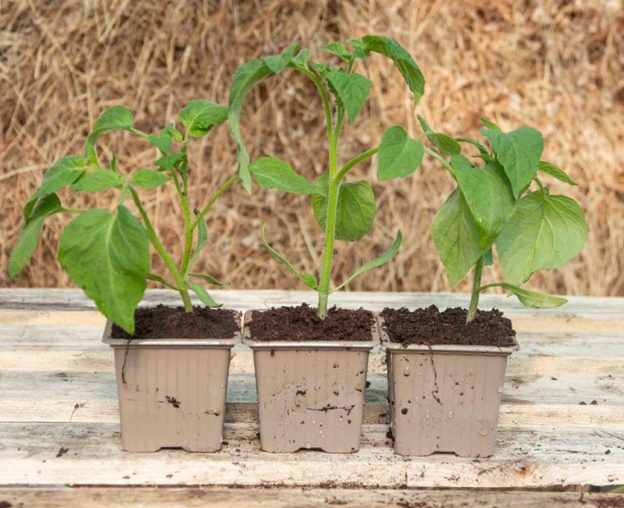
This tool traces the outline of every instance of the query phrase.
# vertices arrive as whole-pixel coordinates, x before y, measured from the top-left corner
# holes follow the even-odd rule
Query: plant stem
[[[234,175],[227,180],[211,197],[196,217],[191,226],[193,230],[197,227],[201,220],[203,220],[206,214],[219,197],[240,179],[238,175]]]
[[[135,190],[131,188],[130,192],[133,200],[142,218],[150,241],[170,272],[176,283],[178,292],[180,293],[184,306],[185,312],[192,312],[192,304],[186,283],[179,270],[158,238],[149,218]]]
[[[328,140],[331,142],[332,134],[332,120],[331,109],[327,93],[320,79],[313,72],[306,68],[298,65],[291,64],[292,67],[307,76],[313,83],[317,89],[321,97],[322,102],[326,118],[326,131]]]
[[[181,187],[177,177],[174,172],[173,179],[176,190],[181,202],[184,220],[184,248],[182,261],[180,267],[180,271],[182,274],[186,274],[191,256],[193,235],[192,221],[188,199],[185,191]]]
[[[469,307],[466,319],[466,323],[469,323],[476,317],[478,301],[481,288],[481,284],[483,264],[483,257],[480,257],[477,262],[474,269],[473,278],[473,282],[471,298]]]
[[[453,175],[454,170],[453,169],[449,162],[436,152],[424,145],[424,149],[426,153],[437,160]]]
[[[337,139],[333,134],[329,140],[329,165],[328,194],[325,235],[325,240],[323,253],[322,268],[319,284],[318,315],[321,319],[325,319],[327,314],[328,298],[330,291],[330,287],[333,259],[337,209],[338,193],[340,182],[336,175],[337,165]]]
[[[352,159],[343,166],[338,173],[336,177],[337,181],[342,181],[345,175],[349,170],[360,162],[372,156],[378,152],[379,147],[374,147],[360,154]]]

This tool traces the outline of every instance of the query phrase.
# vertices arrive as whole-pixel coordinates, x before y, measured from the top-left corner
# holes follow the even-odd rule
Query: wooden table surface
[[[624,506],[624,497],[614,493],[624,486],[624,298],[571,297],[567,305],[559,309],[538,311],[522,307],[516,300],[499,295],[484,295],[481,308],[496,306],[513,319],[522,350],[509,357],[496,452],[492,458],[473,460],[444,454],[418,458],[396,456],[388,440],[385,368],[380,350],[373,350],[370,362],[361,451],[350,455],[336,455],[304,450],[295,454],[269,454],[259,450],[253,362],[250,351],[242,344],[233,350],[228,396],[224,448],[215,454],[193,454],[175,450],[138,454],[120,450],[119,419],[111,349],[100,341],[105,320],[79,290],[0,289],[0,508],[12,506],[203,506],[208,503],[220,506],[319,506],[332,504],[362,506],[616,506]],[[469,297],[457,294],[385,293],[347,293],[333,296],[332,304],[380,310],[384,307],[465,306]],[[214,291],[215,297],[227,306],[241,310],[314,301],[313,293],[294,291]],[[146,302],[178,303],[175,294],[169,291],[148,291]]]

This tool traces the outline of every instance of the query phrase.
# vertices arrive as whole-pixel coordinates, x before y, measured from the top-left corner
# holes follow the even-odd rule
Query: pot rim
[[[373,312],[374,321],[371,329],[372,339],[369,341],[331,341],[313,340],[291,341],[258,341],[251,338],[248,323],[251,319],[252,313],[256,311],[260,312],[267,309],[249,309],[243,313],[242,343],[250,347],[254,350],[278,349],[287,350],[298,349],[315,350],[322,349],[370,351],[374,347],[379,344],[379,329],[377,315],[379,313]]]
[[[193,348],[214,348],[218,349],[231,348],[235,345],[241,342],[241,332],[238,330],[232,338],[158,338],[133,339],[111,338],[113,324],[111,320],[107,320],[102,337],[102,342],[112,347],[161,347],[174,348],[178,347]],[[239,325],[240,327],[241,313],[237,310]]]
[[[477,354],[503,356],[507,356],[520,349],[517,339],[514,336],[514,345],[501,347],[488,345],[466,345],[444,344],[435,344],[431,345],[423,344],[411,344],[405,345],[401,343],[390,341],[388,334],[383,327],[384,320],[382,316],[378,313],[378,330],[381,346],[390,352],[397,353],[401,352],[450,354],[456,353],[469,354]]]

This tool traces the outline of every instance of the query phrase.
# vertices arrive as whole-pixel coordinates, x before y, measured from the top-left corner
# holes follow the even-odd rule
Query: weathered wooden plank
[[[534,374],[506,376],[503,400],[509,403],[524,404],[555,404],[559,403],[578,404],[584,402],[588,404],[594,401],[598,404],[624,405],[624,376],[607,373],[592,377],[584,375],[582,371],[560,375],[554,380],[548,376]],[[116,389],[115,378],[112,372],[12,371],[3,371],[0,377],[0,398],[5,399],[21,400],[34,402],[52,397],[56,400],[90,400],[116,397]],[[228,401],[237,402],[247,402],[255,399],[255,378],[252,372],[240,373],[233,372],[229,377]],[[385,374],[373,373],[367,377],[371,385],[366,393],[367,401],[385,402],[387,386]]]
[[[533,508],[537,506],[552,508],[602,508],[624,503],[624,495],[568,492],[493,491],[471,490],[345,489],[257,488],[231,489],[219,487],[183,488],[176,487],[158,488],[149,487],[119,488],[94,487],[90,488],[8,488],[0,489],[0,500],[15,506],[57,508],[110,508],[112,499],[117,507],[136,506],[149,506],[154,508],[187,507],[202,507],[229,508],[233,506],[257,507],[310,508],[325,506],[335,506],[381,508],[401,507],[442,508],[464,508],[468,506],[478,506],[484,508],[506,507],[513,508]]]
[[[590,297],[568,296],[569,302],[561,308],[536,310],[524,307],[516,299],[498,294],[486,294],[481,297],[482,308],[496,307],[513,315],[540,316],[568,316],[591,317],[595,316],[621,318],[624,311],[624,297]],[[353,308],[363,306],[372,310],[381,310],[384,306],[414,308],[428,306],[434,304],[440,307],[466,307],[470,297],[462,293],[421,293],[357,292],[338,292],[331,297],[334,304]],[[77,289],[33,288],[0,288],[0,308],[9,309],[38,308],[48,310],[73,310],[94,309],[93,303],[87,299],[82,291]],[[275,290],[211,290],[215,298],[225,305],[234,308],[246,309],[251,308],[262,308],[273,305],[292,305],[304,302],[315,304],[316,293],[309,291]],[[163,303],[173,305],[180,305],[179,295],[171,290],[147,290],[144,300],[145,304]]]
[[[527,405],[511,404],[503,402],[501,406],[499,426],[507,428],[560,428],[563,434],[566,429],[587,428],[598,431],[619,430],[623,428],[624,414],[624,405],[579,405],[559,404]],[[63,423],[67,422],[84,423],[119,423],[118,399],[39,400],[34,403],[30,401],[6,399],[0,398],[0,404],[4,410],[0,416],[0,422],[21,423]],[[254,402],[228,402],[226,406],[226,423],[257,423],[257,408]],[[386,403],[366,402],[364,409],[363,420],[365,424],[388,424],[388,407]]]
[[[573,298],[565,308],[542,312],[522,308],[514,300],[495,295],[484,298],[484,306],[497,305],[514,318],[522,349],[509,360],[497,454],[493,459],[476,461],[446,456],[408,459],[394,455],[386,437],[387,412],[383,354],[371,354],[371,386],[367,392],[363,448],[357,455],[339,456],[308,452],[291,455],[269,455],[258,450],[254,382],[251,355],[245,347],[235,348],[226,420],[226,448],[217,454],[196,455],[170,450],[155,454],[129,454],[120,452],[116,393],[110,350],[100,342],[103,319],[78,290],[0,290],[0,422],[0,452],[0,464],[10,472],[0,480],[1,484],[61,485],[67,483],[125,485],[280,485],[397,487],[568,488],[584,485],[607,486],[624,483],[624,299]],[[466,295],[343,293],[334,302],[347,307],[424,306],[435,302],[439,307],[465,305]],[[225,303],[242,309],[314,301],[313,293],[276,291],[254,292],[226,291],[217,295]],[[158,291],[147,293],[147,302],[178,303],[174,293]],[[60,447],[69,451],[57,459]]]
[[[225,437],[227,444],[220,452],[212,454],[191,454],[174,449],[150,454],[122,453],[117,425],[105,424],[0,424],[0,461],[3,465],[3,483],[11,485],[82,485],[94,483],[108,485],[209,485],[235,486],[274,485],[285,486],[340,487],[357,485],[363,487],[411,488],[428,487],[498,488],[512,485],[517,488],[567,488],[586,485],[611,486],[624,483],[624,431],[602,433],[588,430],[562,434],[557,430],[500,431],[496,456],[490,459],[472,460],[443,455],[419,458],[406,458],[395,455],[385,436],[385,426],[368,426],[363,437],[361,451],[351,455],[338,455],[315,452],[301,452],[293,454],[272,454],[259,452],[255,425],[239,424],[226,426]],[[67,451],[57,458],[62,447]]]
[[[74,371],[97,372],[113,372],[113,355],[107,346],[105,350],[38,350],[35,355],[30,349],[18,349],[0,350],[0,371],[8,370],[25,371],[52,371],[61,372]],[[541,375],[550,378],[578,371],[579,360],[588,358],[584,356],[565,357],[557,356],[528,356],[517,353],[509,358],[506,374],[511,377],[516,376]],[[624,357],[614,356],[612,350],[604,351],[605,356],[595,358],[584,362],[582,374],[588,377],[610,375],[624,378]],[[252,352],[245,346],[239,345],[233,349],[230,367],[231,372],[254,372]],[[385,358],[384,354],[370,354],[368,373],[386,373]]]

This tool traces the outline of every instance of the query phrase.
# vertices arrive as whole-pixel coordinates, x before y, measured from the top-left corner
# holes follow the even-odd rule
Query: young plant
[[[526,306],[538,308],[558,307],[567,301],[563,298],[528,290],[520,287],[537,270],[559,268],[582,250],[587,234],[587,229],[583,209],[569,197],[551,194],[538,175],[543,173],[571,185],[577,185],[564,171],[551,162],[541,160],[544,144],[542,134],[533,128],[524,126],[506,134],[492,121],[482,119],[484,126],[480,133],[488,140],[489,148],[477,140],[466,137],[453,138],[440,133],[434,133],[423,118],[419,117],[420,123],[433,147],[425,147],[426,152],[440,162],[453,177],[457,185],[435,216],[432,226],[432,237],[446,270],[450,284],[455,285],[473,268],[472,293],[467,315],[467,323],[475,319],[480,292],[493,287],[501,287],[513,294]],[[494,244],[502,269],[505,281],[481,285],[483,267],[492,264]],[[462,144],[469,144],[476,148],[477,154],[472,161],[462,154]]]
[[[360,39],[351,39],[346,45],[335,41],[319,49],[338,58],[339,65],[311,61],[309,49],[299,50],[299,44],[292,45],[281,54],[253,60],[243,64],[237,69],[232,83],[229,101],[229,123],[238,147],[239,174],[246,189],[251,190],[252,178],[262,187],[310,196],[314,216],[325,233],[322,258],[318,279],[314,274],[300,272],[287,258],[268,244],[262,227],[262,239],[269,252],[282,263],[303,283],[318,292],[318,314],[321,319],[326,318],[329,295],[345,286],[365,272],[381,265],[391,259],[398,251],[402,237],[399,231],[394,242],[383,255],[363,265],[334,288],[331,283],[335,240],[355,242],[369,232],[373,225],[376,212],[375,198],[371,184],[366,181],[344,182],[348,172],[360,162],[378,153],[377,179],[384,180],[408,176],[416,170],[422,161],[424,148],[420,141],[410,138],[403,127],[394,126],[387,129],[378,145],[363,152],[343,164],[339,164],[339,141],[345,119],[353,123],[368,97],[373,84],[364,76],[354,71],[355,67],[372,53],[382,54],[394,63],[406,82],[416,104],[424,93],[424,77],[409,53],[397,41],[381,36],[366,36]],[[267,76],[284,71],[286,68],[302,74],[312,82],[320,96],[326,122],[326,133],[328,145],[328,168],[312,183],[300,175],[286,162],[276,157],[261,157],[251,162],[240,133],[240,116],[243,100],[252,87]]]
[[[59,243],[58,258],[72,281],[83,289],[104,315],[131,334],[134,330],[134,312],[144,293],[147,280],[155,281],[179,292],[186,312],[193,312],[189,291],[194,292],[202,303],[210,307],[218,306],[201,283],[223,284],[210,275],[192,272],[192,268],[207,241],[206,213],[220,196],[240,179],[235,174],[231,177],[198,209],[191,206],[188,196],[189,165],[187,148],[191,139],[204,137],[213,127],[227,120],[228,108],[205,100],[192,100],[179,113],[182,132],[171,122],[158,133],[148,134],[135,127],[132,113],[125,107],[117,106],[106,109],[96,121],[86,141],[83,155],[71,155],[60,158],[46,173],[40,186],[24,207],[24,224],[9,263],[9,274],[14,278],[21,272],[30,259],[37,245],[44,221],[55,213],[68,213],[77,215],[63,230]],[[166,184],[174,184],[183,216],[183,257],[177,264],[158,237],[141,201],[140,192],[145,189],[155,189]],[[109,167],[100,163],[96,146],[102,135],[112,130],[123,130],[138,136],[158,149],[160,156],[149,168],[136,169],[128,173],[122,173],[113,154]],[[72,195],[79,192],[97,192],[118,189],[118,200],[113,210],[68,208],[62,205],[57,193],[68,186]],[[150,242],[169,272],[170,279],[152,272],[149,248]],[[125,205],[128,200],[133,202],[140,220]]]

